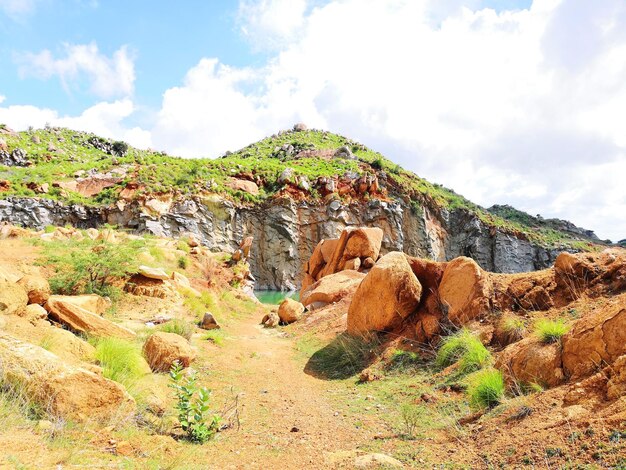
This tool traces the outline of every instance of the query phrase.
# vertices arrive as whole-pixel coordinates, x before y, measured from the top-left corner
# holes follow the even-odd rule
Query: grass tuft
[[[498,369],[489,368],[477,372],[469,378],[467,391],[470,401],[470,405],[475,408],[489,408],[499,404],[504,396],[505,388],[505,384],[503,375]]]
[[[554,320],[546,319],[540,319],[535,323],[534,332],[543,343],[547,344],[559,342],[564,334],[569,330],[569,326],[561,319]]]
[[[524,338],[527,333],[528,329],[527,324],[525,319],[517,316],[512,315],[508,315],[503,317],[500,323],[500,328],[505,335],[509,344],[520,340]]]
[[[117,338],[110,337],[97,340],[96,346],[95,356],[102,368],[104,377],[108,378],[122,384],[130,391],[136,384],[141,377],[150,372],[149,366],[143,357],[139,346],[129,341]]]
[[[163,332],[172,333],[176,334],[184,338],[189,341],[195,331],[195,326],[191,324],[191,323],[181,319],[174,319],[168,322],[167,322],[160,326],[159,330]]]
[[[435,362],[439,368],[444,368],[458,362],[460,371],[465,374],[478,370],[489,363],[491,359],[491,355],[482,343],[478,337],[465,328],[454,335],[445,338],[437,354]]]
[[[203,337],[204,340],[210,341],[216,345],[217,346],[223,346],[225,338],[225,333],[220,329],[214,329],[216,330],[211,330],[206,333]]]

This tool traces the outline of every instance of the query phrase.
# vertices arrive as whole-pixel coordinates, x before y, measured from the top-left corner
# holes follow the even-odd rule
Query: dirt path
[[[295,349],[295,341],[275,330],[264,329],[257,324],[258,319],[254,316],[238,320],[227,328],[229,338],[221,348],[212,348],[208,352],[207,377],[218,397],[232,386],[240,396],[241,427],[239,431],[229,431],[222,433],[209,451],[221,468],[306,468],[335,467],[343,460],[349,462],[360,444],[371,438],[366,431],[357,429],[352,419],[338,411],[333,399],[334,392],[339,392],[338,384],[312,377],[303,372],[305,361]]]

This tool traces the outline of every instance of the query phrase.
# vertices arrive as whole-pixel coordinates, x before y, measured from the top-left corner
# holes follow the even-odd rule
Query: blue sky
[[[253,0],[195,1],[0,0],[0,120],[15,128],[53,124],[78,128],[186,157],[214,157],[301,122],[356,138],[430,180],[444,184],[484,206],[506,202],[534,214],[564,218],[597,231],[602,238],[626,238],[626,208],[626,192],[619,176],[626,173],[626,3],[622,0],[379,0]]]

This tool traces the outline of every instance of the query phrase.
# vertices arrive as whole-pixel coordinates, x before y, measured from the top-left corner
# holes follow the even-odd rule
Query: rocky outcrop
[[[311,308],[318,308],[328,304],[337,302],[345,298],[351,298],[366,274],[351,270],[345,270],[340,272],[323,277],[318,281],[311,285],[301,293],[301,300],[304,306]]]
[[[144,344],[143,349],[144,354],[153,372],[168,372],[171,368],[174,362],[178,362],[184,368],[188,367],[195,358],[197,356],[186,339],[174,333],[160,332],[156,332],[149,337]]]
[[[30,275],[26,275],[18,281],[18,284],[22,286],[28,295],[28,302],[31,304],[38,304],[42,305],[49,299],[51,292],[50,286],[47,280],[40,276]]]
[[[421,299],[422,287],[412,270],[405,255],[399,252],[391,252],[381,258],[365,277],[358,287],[348,310],[347,325],[347,331],[351,334],[360,334],[372,332],[390,331],[399,328],[403,321],[417,309]]]
[[[494,366],[503,371],[505,375],[508,387],[518,392],[526,386],[532,384],[552,387],[564,383],[565,377],[562,366],[561,345],[557,343],[545,344],[535,337],[530,337],[509,346],[500,353]]]
[[[111,336],[121,338],[132,339],[136,336],[134,332],[122,326],[105,319],[79,306],[71,301],[72,298],[68,296],[59,296],[53,295],[48,300],[45,306],[51,318],[65,325],[75,332],[92,335],[98,337],[107,337]]]
[[[76,421],[122,419],[131,415],[135,408],[135,402],[120,384],[84,369],[66,364],[62,359],[40,347],[20,341],[5,333],[0,332],[0,370],[3,382],[15,386],[24,391],[29,400],[37,404],[45,411],[53,416]]]
[[[28,294],[22,286],[4,280],[0,280],[0,315],[4,314],[6,315],[23,314],[28,303]]]
[[[108,223],[140,232],[148,232],[158,236],[177,237],[191,233],[205,246],[212,250],[234,252],[245,237],[253,236],[251,271],[257,281],[257,288],[295,290],[300,287],[302,267],[321,239],[337,238],[346,227],[379,227],[382,231],[382,252],[403,251],[410,255],[444,261],[460,256],[472,257],[484,270],[496,272],[518,272],[547,268],[554,260],[559,250],[544,248],[510,234],[491,229],[473,213],[464,209],[444,210],[430,203],[416,209],[400,201],[371,200],[344,204],[337,200],[316,204],[284,197],[256,206],[238,207],[217,195],[172,201],[160,211],[149,210],[140,202],[125,202],[106,207],[90,207],[78,205],[65,205],[54,200],[16,197],[0,200],[0,221],[37,229],[50,225],[62,226],[69,224],[82,228],[92,228]]]

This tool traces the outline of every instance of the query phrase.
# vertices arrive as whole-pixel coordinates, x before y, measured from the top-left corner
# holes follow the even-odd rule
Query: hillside
[[[172,193],[179,197],[210,193],[225,195],[240,204],[257,203],[280,196],[289,190],[284,183],[295,183],[298,197],[318,203],[325,195],[322,186],[325,179],[352,174],[352,178],[376,176],[380,185],[380,192],[357,196],[410,200],[413,205],[432,203],[444,209],[464,208],[476,213],[482,221],[501,230],[524,233],[530,240],[550,246],[559,245],[586,249],[586,242],[599,243],[592,231],[575,228],[571,223],[554,219],[543,220],[506,206],[496,206],[486,210],[445,187],[432,183],[401,167],[379,153],[343,136],[318,130],[284,131],[217,159],[185,159],[169,156],[164,152],[135,149],[122,142],[117,142],[82,132],[59,128],[50,128],[16,133],[4,131],[0,145],[6,153],[0,160],[12,166],[0,171],[0,176],[4,181],[1,196],[33,196],[60,200],[70,204],[103,205],[114,203],[125,188],[134,187],[133,198],[142,198],[153,194]],[[68,183],[78,178],[105,176],[110,177],[101,191],[74,189]],[[25,162],[16,167],[8,156],[17,149],[23,149]],[[259,191],[237,183],[233,179],[255,182]],[[355,194],[333,192],[331,197],[347,200]],[[294,172],[280,179],[286,168],[292,168]],[[337,150],[343,150],[345,158],[337,157]],[[47,182],[49,186],[47,192],[41,189]]]

